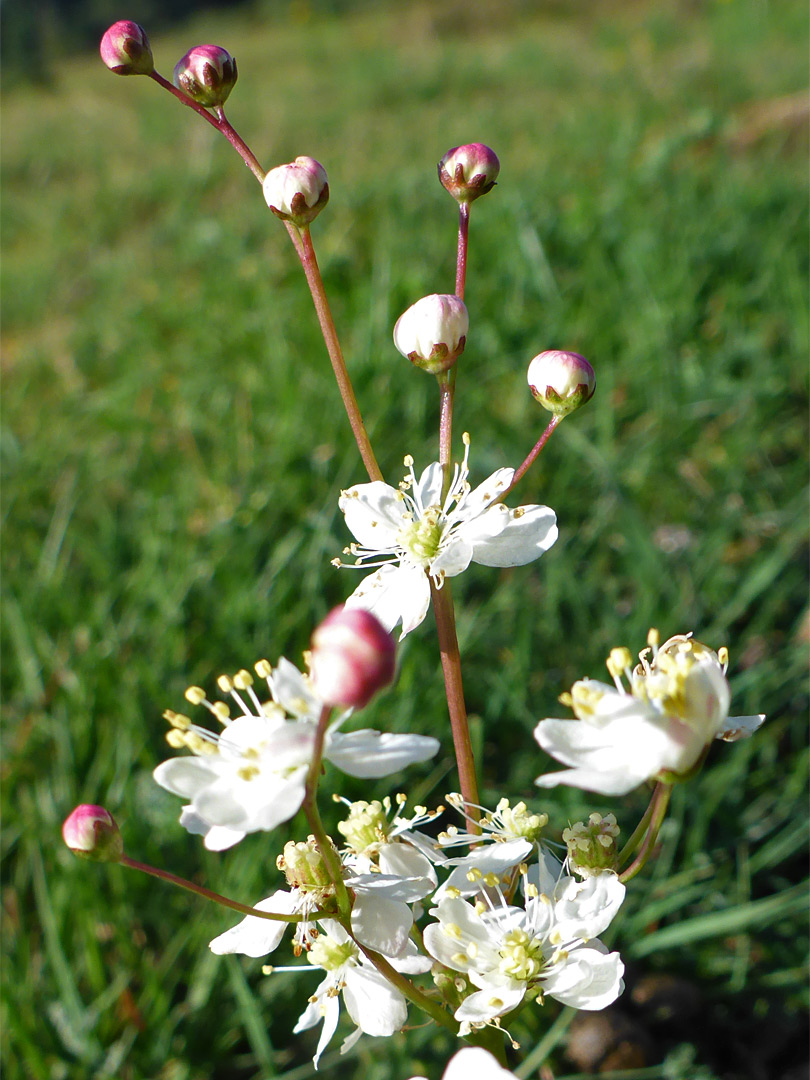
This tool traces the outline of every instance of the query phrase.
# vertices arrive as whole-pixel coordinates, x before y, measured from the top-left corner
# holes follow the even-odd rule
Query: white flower
[[[456,895],[469,896],[478,891],[480,882],[485,876],[494,874],[503,886],[509,886],[517,866],[530,858],[533,853],[539,853],[539,841],[542,830],[548,821],[548,815],[529,812],[524,802],[519,802],[512,807],[507,798],[502,798],[493,812],[481,807],[475,807],[483,813],[477,820],[469,816],[468,805],[458,793],[449,793],[447,797],[448,802],[471,822],[475,821],[480,832],[461,830],[452,825],[438,836],[438,843],[443,851],[453,846],[472,845],[475,849],[464,858],[445,859],[443,864],[454,867],[449,876],[434,895],[434,901],[439,902],[451,889]],[[484,841],[492,841],[490,846],[482,847]]]
[[[404,312],[397,321],[393,333],[394,344],[399,352],[418,366],[434,374],[439,374],[452,366],[464,348],[469,325],[468,311],[462,299],[454,295],[442,294],[432,294],[419,300]]]
[[[358,541],[345,551],[355,557],[355,566],[379,568],[365,579],[349,598],[346,607],[360,607],[372,612],[389,631],[401,621],[403,637],[424,620],[430,601],[430,579],[440,588],[445,578],[460,574],[472,562],[496,568],[528,564],[548,550],[557,538],[556,516],[550,508],[533,504],[511,509],[497,501],[511,482],[515,470],[502,467],[472,491],[468,482],[469,435],[464,434],[465,451],[462,463],[456,466],[448,494],[442,499],[442,469],[437,461],[427,467],[417,481],[410,456],[405,459],[408,472],[399,490],[379,481],[358,485],[342,493],[339,503],[348,527]],[[348,565],[334,559],[335,565]]]
[[[323,1021],[323,1027],[313,1060],[316,1068],[322,1054],[335,1032],[339,1017],[339,997],[341,993],[348,1012],[357,1029],[344,1041],[341,1052],[348,1050],[363,1033],[375,1036],[390,1036],[402,1028],[407,1019],[407,1003],[405,998],[371,963],[361,952],[338,922],[323,921],[325,933],[320,935],[307,954],[308,962],[326,971],[326,976],[316,990],[294,1028],[294,1034],[304,1031]],[[416,974],[430,970],[430,959],[418,955],[414,945],[410,943],[404,956],[387,959],[398,971]]]
[[[299,224],[306,224],[318,214],[328,199],[329,194],[327,174],[322,165],[310,156],[299,156],[293,162],[276,167],[267,173],[263,182],[263,194],[268,205],[281,219],[290,219]]]
[[[191,833],[203,835],[209,850],[225,850],[251,832],[271,830],[294,815],[301,805],[319,717],[324,706],[313,692],[308,679],[283,657],[275,670],[264,660],[255,665],[257,673],[266,680],[271,700],[262,704],[253,687],[253,677],[244,669],[232,679],[223,675],[217,682],[222,691],[231,695],[243,714],[233,719],[225,702],[210,703],[200,687],[190,687],[185,696],[194,704],[203,704],[225,727],[220,735],[193,724],[188,717],[168,710],[165,716],[173,726],[167,737],[172,747],[190,749],[194,756],[171,758],[157,767],[153,776],[162,787],[190,801],[179,817],[182,825]],[[349,713],[334,721],[325,735],[324,758],[349,775],[368,779],[389,775],[412,763],[427,760],[439,750],[439,742],[429,736],[386,734],[367,729],[343,734],[338,729]]]
[[[477,989],[466,997],[453,1015],[462,1023],[461,1033],[501,1017],[520,1005],[527,993],[548,995],[567,1005],[586,1010],[600,1010],[616,999],[623,989],[623,966],[617,953],[609,953],[596,936],[608,926],[623,901],[625,888],[614,874],[606,873],[580,883],[569,877],[561,877],[556,883],[543,880],[550,875],[541,869],[541,883],[551,890],[542,893],[534,883],[524,883],[525,908],[493,902],[485,891],[476,907],[460,897],[445,897],[432,913],[440,920],[427,926],[424,935],[425,948],[442,964],[465,975]]]
[[[442,1080],[515,1080],[515,1074],[501,1066],[490,1052],[480,1047],[465,1047],[456,1053],[449,1062],[443,1074]],[[409,1080],[427,1080],[423,1077],[413,1077]]]
[[[697,764],[710,742],[716,738],[731,741],[750,735],[764,721],[764,715],[729,718],[730,689],[726,679],[727,651],[721,649],[721,656],[688,635],[674,636],[658,649],[656,632],[651,630],[652,661],[644,650],[634,671],[630,671],[631,657],[626,649],[614,649],[607,663],[616,686],[588,679],[577,682],[563,699],[575,712],[577,720],[547,719],[537,724],[534,734],[542,749],[571,768],[541,776],[535,782],[542,787],[553,787],[561,783],[610,795],[622,795],[651,778],[672,779],[686,773]],[[628,679],[629,691],[621,684],[621,673]]]

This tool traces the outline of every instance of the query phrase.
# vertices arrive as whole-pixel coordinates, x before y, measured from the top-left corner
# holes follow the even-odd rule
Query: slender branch
[[[344,882],[342,864],[330,838],[324,829],[317,806],[316,797],[321,771],[326,728],[332,708],[324,705],[318,724],[305,786],[305,792],[302,807],[336,891],[336,897],[340,914],[348,918],[351,911],[351,900]]]
[[[318,265],[308,225],[298,229],[301,245],[300,251],[296,246],[309,285],[318,318],[346,412],[362,459],[371,480],[382,480],[382,475],[371,446],[345,363]]]
[[[470,204],[462,201],[459,205],[459,224],[457,248],[457,263],[455,293],[463,301],[465,289],[468,246],[469,226]]]
[[[220,905],[250,916],[289,923],[300,922],[305,916],[298,914],[285,914],[262,911],[230,899],[167,871],[140,862],[125,855],[120,860],[121,864],[133,869],[137,870],[185,889]],[[309,918],[315,917],[310,913]]]
[[[263,182],[265,174],[252,152],[228,122],[220,108],[218,117],[213,115],[210,111],[194,101],[156,71],[152,71],[149,76],[162,87],[175,96],[181,103],[195,111],[224,136],[237,151],[261,185]]]
[[[548,440],[562,418],[561,416],[554,415],[540,438],[524,461],[515,472],[511,484],[502,494],[499,501],[505,498],[512,490],[522,478],[537,458]]]
[[[652,808],[649,830],[635,860],[619,876],[620,881],[627,882],[639,873],[646,863],[653,851],[658,834],[665,817],[672,791],[672,786],[663,782],[659,782],[656,787],[651,804]]]
[[[447,1011],[444,1007],[421,991],[404,975],[396,970],[385,957],[364,945],[355,938],[355,942],[364,955],[373,963],[376,969],[410,1001],[451,1032],[457,1034],[459,1025]],[[345,927],[350,933],[350,928]]]
[[[655,799],[655,788],[651,799],[639,823],[636,828],[622,848],[618,856],[617,865],[619,867],[627,860],[637,847],[647,830],[653,810]]]
[[[469,806],[473,820],[471,824],[472,831],[476,831],[475,819],[480,801],[463,689],[460,658],[455,622],[453,602],[450,582],[446,579],[441,588],[437,588],[431,578],[430,585],[439,640],[441,660],[462,797]]]

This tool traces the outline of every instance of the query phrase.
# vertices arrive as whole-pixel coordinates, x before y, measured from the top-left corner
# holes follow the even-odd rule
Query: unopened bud
[[[460,203],[468,203],[489,192],[495,184],[500,168],[500,162],[493,150],[481,143],[472,143],[453,148],[446,153],[438,165],[439,179],[447,191]]]
[[[175,67],[173,75],[174,84],[195,102],[207,108],[221,106],[227,99],[237,80],[237,67],[235,59],[222,47],[214,45],[200,45],[193,48],[182,57]]]
[[[542,406],[560,418],[577,409],[592,397],[596,383],[594,371],[588,361],[577,353],[552,350],[536,355],[529,365],[527,379],[532,394]]]
[[[65,843],[77,856],[97,861],[119,862],[123,854],[123,841],[116,822],[105,808],[94,805],[83,804],[76,807],[62,825],[62,834]]]
[[[104,33],[100,45],[100,55],[105,65],[113,72],[120,75],[150,75],[154,69],[153,59],[150,44],[145,31],[140,25],[131,21],[122,20],[115,23]]]
[[[392,681],[395,669],[395,641],[374,615],[364,609],[339,607],[333,610],[316,629],[312,635],[310,667],[315,692],[326,705],[359,708],[365,706],[374,694]]]
[[[327,203],[329,196],[328,178],[323,166],[312,157],[300,156],[291,163],[274,168],[266,174],[263,184],[264,197],[272,212],[281,219],[293,221],[298,226],[308,225]]]
[[[305,842],[287,842],[283,849],[283,853],[277,860],[277,865],[284,873],[288,884],[293,888],[299,888],[305,891],[321,890],[330,888],[332,884],[328,869],[314,837],[310,836]]]
[[[406,310],[397,321],[393,333],[394,343],[399,352],[417,366],[433,374],[439,374],[450,369],[464,350],[469,324],[468,312],[464,303],[457,295],[433,294],[421,299]]]
[[[610,814],[603,816],[597,813],[589,814],[588,823],[578,822],[563,831],[562,836],[568,848],[568,859],[570,868],[584,878],[594,876],[606,870],[616,870],[618,856],[617,839],[620,831],[614,815]]]

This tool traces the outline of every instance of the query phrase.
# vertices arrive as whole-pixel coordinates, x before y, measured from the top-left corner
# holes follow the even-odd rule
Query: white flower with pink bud
[[[194,47],[185,54],[174,68],[173,78],[174,84],[196,103],[207,108],[221,106],[227,99],[237,80],[238,73],[235,59],[222,47],[208,44]]]
[[[373,614],[361,609],[351,609],[341,606],[333,610],[314,631],[311,642],[310,671],[315,692],[326,705],[347,708],[363,708],[374,694],[392,681],[395,669],[395,644],[393,639]]]
[[[532,395],[545,408],[560,418],[577,409],[592,397],[595,389],[596,381],[593,368],[585,358],[573,352],[550,350],[535,356],[528,366],[527,379]]]
[[[328,178],[324,167],[312,157],[299,156],[293,162],[274,168],[266,174],[263,184],[263,191],[266,202],[274,214],[283,220],[290,220],[298,226],[308,225],[327,203],[329,196]]]
[[[438,165],[439,179],[447,191],[460,203],[468,203],[489,192],[494,186],[500,170],[500,162],[494,151],[483,143],[472,143],[453,148],[446,153]]]
[[[75,855],[92,860],[118,862],[123,855],[123,842],[116,822],[106,809],[98,805],[82,804],[74,809],[62,825],[62,834],[65,843]]]
[[[103,36],[100,45],[100,55],[105,65],[113,72],[120,75],[150,75],[154,69],[151,47],[145,31],[139,24],[131,21],[121,20],[110,26]]]
[[[440,374],[453,366],[465,347],[469,323],[467,308],[459,296],[444,294],[433,294],[422,298],[406,310],[398,319],[393,332],[394,344],[399,352],[417,366],[433,374]]]

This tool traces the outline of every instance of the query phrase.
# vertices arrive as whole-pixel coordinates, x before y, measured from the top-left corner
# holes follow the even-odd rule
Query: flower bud
[[[433,294],[422,298],[405,311],[398,320],[393,331],[394,343],[399,352],[417,366],[433,374],[439,374],[450,369],[464,350],[469,323],[468,313],[464,302],[455,295]]]
[[[316,629],[312,635],[310,664],[313,686],[317,695],[329,706],[363,708],[374,694],[392,681],[395,668],[395,641],[372,613],[359,608],[338,607],[333,610]]]
[[[327,867],[314,836],[309,836],[306,842],[287,841],[283,849],[283,854],[277,858],[277,866],[285,875],[288,884],[293,888],[298,888],[307,891],[325,890],[333,886]]]
[[[551,350],[538,355],[530,362],[527,374],[527,380],[533,396],[545,408],[561,418],[576,410],[593,396],[596,383],[594,371],[588,361],[576,353]]]
[[[153,59],[150,44],[145,31],[139,24],[129,21],[123,20],[115,23],[104,33],[100,45],[100,55],[105,65],[113,72],[120,75],[150,75],[154,69]]]
[[[495,184],[500,168],[500,162],[493,150],[481,143],[472,143],[453,148],[446,153],[438,165],[439,179],[448,192],[460,203],[469,203],[480,196],[489,192]]]
[[[116,862],[120,860],[123,854],[123,842],[117,824],[107,810],[102,807],[94,805],[82,804],[75,808],[65,821],[62,827],[63,840],[76,856],[92,860]]]
[[[616,841],[620,831],[614,815],[610,814],[603,816],[597,813],[591,813],[587,824],[578,821],[572,826],[563,830],[562,837],[568,848],[568,859],[570,868],[584,878],[594,876],[606,870],[616,870],[618,851]]]
[[[195,102],[207,108],[221,106],[227,99],[237,80],[237,67],[235,59],[222,47],[213,45],[200,45],[193,48],[182,57],[175,67],[173,75],[174,84]]]
[[[266,174],[263,184],[264,197],[272,212],[283,220],[290,220],[299,226],[308,225],[328,202],[329,190],[326,171],[314,158],[300,155],[291,163],[274,168]]]

